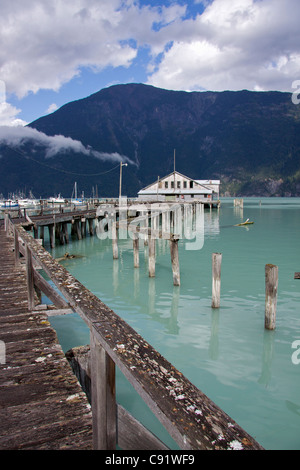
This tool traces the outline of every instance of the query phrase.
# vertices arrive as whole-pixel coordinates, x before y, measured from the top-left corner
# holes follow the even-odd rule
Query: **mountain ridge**
[[[111,169],[118,164],[109,155],[128,160],[130,164],[123,171],[122,193],[134,197],[139,189],[173,171],[173,153],[176,148],[176,169],[194,179],[221,179],[221,194],[236,196],[268,196],[277,195],[300,196],[300,106],[293,105],[290,93],[272,92],[231,91],[215,92],[190,92],[166,90],[142,84],[125,84],[105,88],[85,98],[67,103],[53,113],[33,121],[28,127],[53,137],[59,135],[81,142],[85,149],[93,149],[91,153],[65,149],[56,155],[46,158],[45,146],[23,141],[21,150],[27,157],[16,156],[16,147],[0,145],[1,164],[5,169],[6,177],[0,175],[0,192],[13,191],[22,184],[21,170],[26,173],[26,186],[34,192],[43,196],[58,192],[68,197],[76,179],[79,189],[88,192],[97,186],[99,195],[105,197],[118,196],[119,175],[117,170]],[[58,168],[57,172],[47,167]]]

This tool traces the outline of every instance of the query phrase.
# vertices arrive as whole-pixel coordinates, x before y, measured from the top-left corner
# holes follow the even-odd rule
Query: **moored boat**
[[[8,200],[4,200],[0,201],[0,207],[1,209],[12,208],[19,207],[18,202],[17,200],[11,199],[6,199]]]
[[[76,205],[83,205],[84,203],[84,197],[80,198],[77,197],[77,182],[75,182],[71,198],[71,204]],[[74,198],[73,196],[74,193]]]
[[[48,198],[47,201],[48,202],[52,204],[63,204],[65,203],[65,199],[59,194],[58,196]]]
[[[40,205],[40,201],[35,199],[27,198],[23,198],[25,199],[18,199],[18,203],[21,209],[22,208],[35,208],[39,206]]]

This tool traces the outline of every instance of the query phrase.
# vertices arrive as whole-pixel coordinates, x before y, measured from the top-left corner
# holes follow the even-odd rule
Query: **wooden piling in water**
[[[82,239],[81,227],[80,226],[80,221],[79,219],[75,219],[75,232],[79,241],[80,240]]]
[[[85,238],[86,236],[86,219],[84,216],[81,220],[81,234],[82,238]]]
[[[48,226],[49,234],[50,244],[51,248],[54,248],[55,246],[55,224],[49,224]]]
[[[180,270],[179,265],[178,244],[178,239],[171,238],[170,241],[170,249],[172,268],[173,278],[173,282],[174,286],[180,286]]]
[[[117,232],[117,227],[115,222],[112,222],[112,239],[113,255],[113,259],[118,259],[118,249]]]
[[[221,280],[221,272],[222,254],[220,253],[213,253],[212,256],[212,308],[219,308],[220,306],[220,300]]]
[[[44,226],[40,226],[40,233],[39,238],[42,239],[42,243],[44,247]]]
[[[69,242],[68,225],[67,222],[63,222],[62,226],[63,234],[64,243],[66,244],[70,243]]]
[[[148,242],[148,261],[149,277],[155,277],[155,245],[156,241],[154,237],[150,236]]]
[[[91,236],[95,235],[94,234],[94,230],[93,221],[95,219],[90,218],[86,219],[88,220],[89,234]]]
[[[277,302],[278,280],[278,267],[272,264],[267,264],[265,267],[265,328],[269,330],[274,330],[276,327],[276,316]]]
[[[134,266],[135,268],[139,268],[139,235],[138,233],[134,233],[133,236],[133,246],[134,262]]]

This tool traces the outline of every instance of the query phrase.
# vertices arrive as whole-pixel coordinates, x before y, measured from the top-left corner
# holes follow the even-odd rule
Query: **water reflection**
[[[217,360],[219,357],[219,316],[220,314],[219,309],[212,309],[211,316],[211,331],[209,345],[209,358],[213,360]]]
[[[300,405],[298,405],[288,400],[285,401],[287,409],[292,412],[292,413],[300,416]]]
[[[268,331],[264,331],[263,341],[262,364],[261,374],[258,380],[258,383],[263,385],[268,386],[271,380],[272,374],[272,364],[274,356],[274,351],[275,331]]]

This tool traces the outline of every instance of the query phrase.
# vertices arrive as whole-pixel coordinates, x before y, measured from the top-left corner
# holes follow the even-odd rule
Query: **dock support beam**
[[[54,248],[55,246],[55,225],[53,224],[49,224],[48,226],[49,232],[50,244],[51,248]]]
[[[93,427],[93,450],[116,450],[116,432],[117,434],[116,423],[117,418],[116,407],[115,376],[115,364],[91,332],[90,342],[91,352],[91,391],[92,405]]]
[[[274,330],[276,326],[276,315],[277,301],[278,279],[278,267],[268,263],[265,267],[265,288],[266,292],[265,303],[265,328],[269,330]]]

